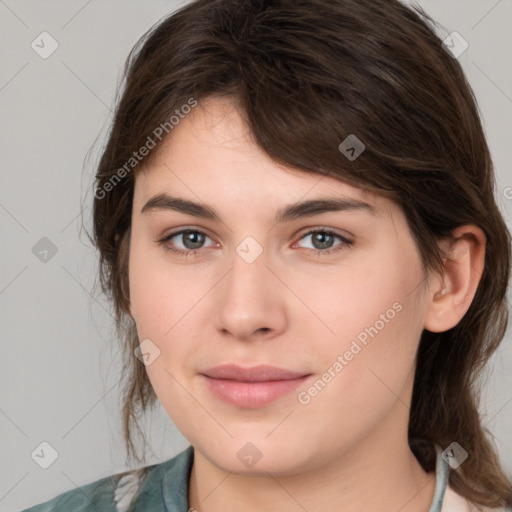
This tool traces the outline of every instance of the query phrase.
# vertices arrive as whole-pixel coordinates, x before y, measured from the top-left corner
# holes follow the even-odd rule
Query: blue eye
[[[342,250],[348,246],[352,246],[353,242],[333,231],[322,229],[315,229],[317,230],[312,230],[303,235],[300,240],[310,237],[313,244],[312,250],[318,255],[328,255]],[[336,239],[342,241],[333,247],[332,243]]]
[[[170,234],[157,242],[163,246],[165,250],[181,256],[196,256],[200,255],[199,249],[205,248],[204,243],[207,238],[211,239],[207,234],[202,231],[193,229],[184,229]],[[333,231],[325,229],[315,229],[308,232],[301,237],[300,241],[310,236],[313,244],[313,248],[305,248],[313,251],[319,256],[332,254],[342,250],[347,247],[351,246],[353,242]],[[170,241],[175,238],[179,239],[181,237],[183,248],[176,248],[176,244]],[[336,245],[332,245],[336,238],[341,242]]]
[[[198,230],[186,229],[171,234],[158,242],[164,246],[164,249],[177,254],[187,256],[194,256],[198,255],[197,249],[201,249],[205,239],[210,237],[203,232]],[[176,244],[169,242],[174,238],[181,237],[185,250],[181,249],[177,249],[173,247]]]

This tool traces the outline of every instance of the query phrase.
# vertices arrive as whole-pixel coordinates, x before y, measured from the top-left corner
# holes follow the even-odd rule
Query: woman
[[[430,27],[431,18],[394,0],[195,0],[159,23],[139,41],[127,62],[125,84],[96,176],[93,241],[100,252],[102,286],[115,305],[119,331],[126,346],[124,432],[129,456],[140,462],[131,434],[138,417],[158,400],[191,446],[167,462],[99,480],[28,510],[35,512],[59,510],[287,511],[356,510],[453,512],[461,510],[503,510],[512,505],[512,487],[479,417],[476,378],[503,338],[507,321],[506,291],[510,265],[510,235],[493,197],[494,175],[474,96],[459,65]]]

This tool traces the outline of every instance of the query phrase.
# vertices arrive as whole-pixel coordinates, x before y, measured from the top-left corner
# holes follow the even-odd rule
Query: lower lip
[[[243,382],[231,380],[216,379],[203,375],[202,376],[206,381],[210,389],[216,396],[225,401],[238,407],[253,408],[258,408],[269,404],[294,390],[307,379],[309,375],[294,379],[259,382]]]

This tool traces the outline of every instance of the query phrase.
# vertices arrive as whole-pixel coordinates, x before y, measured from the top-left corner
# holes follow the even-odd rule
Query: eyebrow
[[[375,207],[363,201],[350,198],[335,198],[327,197],[293,203],[278,211],[275,220],[277,223],[289,221],[305,217],[312,216],[328,212],[345,211],[365,211],[374,215],[376,214]],[[221,219],[214,209],[204,204],[198,203],[185,199],[171,196],[165,193],[161,193],[149,199],[141,210],[141,215],[153,211],[175,211],[197,217],[220,222]]]

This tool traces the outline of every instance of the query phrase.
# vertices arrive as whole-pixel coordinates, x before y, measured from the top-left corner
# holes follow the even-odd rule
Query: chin
[[[204,450],[201,443],[194,444],[195,448],[203,453],[210,462],[225,471],[241,475],[266,476],[270,473],[274,476],[284,476],[294,474],[298,471],[311,468],[308,467],[314,464],[304,451],[304,443],[295,445],[283,445],[283,437],[272,440],[266,438],[268,432],[264,432],[259,438],[244,436],[228,440],[215,446],[207,446]]]

